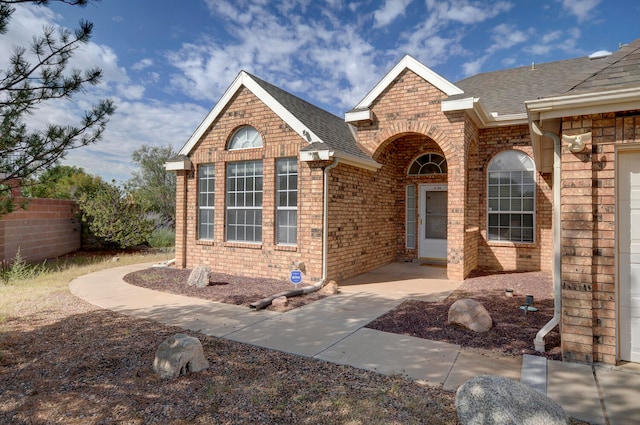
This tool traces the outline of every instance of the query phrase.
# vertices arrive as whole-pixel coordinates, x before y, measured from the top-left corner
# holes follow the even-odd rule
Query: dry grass
[[[194,333],[201,341],[211,366],[205,371],[168,381],[161,381],[151,368],[155,350],[162,340],[183,330],[102,310],[76,298],[67,289],[68,281],[77,276],[108,267],[141,261],[154,261],[149,257],[121,257],[119,262],[101,261],[86,265],[70,267],[29,282],[0,287],[1,310],[6,319],[0,325],[0,423],[41,424],[59,423],[72,424],[220,423],[341,424],[405,424],[409,423],[456,424],[453,393],[418,385],[402,377],[391,377],[242,344]]]

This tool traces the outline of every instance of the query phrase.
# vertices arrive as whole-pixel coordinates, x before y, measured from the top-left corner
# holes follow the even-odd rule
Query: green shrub
[[[2,261],[0,268],[0,279],[5,285],[17,281],[35,278],[44,271],[44,264],[28,264],[21,254],[19,249],[11,262]]]
[[[175,246],[175,230],[170,228],[161,227],[154,230],[149,237],[147,241],[151,248],[166,248]]]

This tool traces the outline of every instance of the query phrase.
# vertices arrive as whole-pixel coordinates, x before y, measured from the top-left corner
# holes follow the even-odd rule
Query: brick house
[[[291,269],[304,261],[306,282],[335,279],[339,281],[394,261],[423,261],[446,264],[449,279],[463,280],[475,269],[526,271],[543,270],[553,274],[557,313],[546,329],[560,324],[564,359],[585,362],[640,361],[640,307],[631,295],[640,292],[640,218],[640,193],[637,175],[640,168],[640,39],[612,53],[479,74],[453,84],[407,55],[342,119],[242,71],[167,168],[177,172],[176,265],[183,268],[208,263],[215,271],[286,279]],[[544,328],[535,343],[544,350]]]

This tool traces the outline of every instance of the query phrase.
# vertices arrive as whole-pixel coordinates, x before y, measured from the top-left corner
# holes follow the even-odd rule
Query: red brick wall
[[[533,271],[542,270],[551,272],[553,266],[552,225],[552,180],[550,174],[536,173],[537,184],[536,201],[536,220],[535,243],[518,243],[491,241],[487,241],[487,203],[486,194],[488,165],[493,157],[504,150],[513,149],[518,149],[533,158],[528,125],[522,125],[513,127],[488,129],[480,131],[478,166],[479,172],[475,173],[474,191],[479,194],[479,263],[485,269],[499,271]]]
[[[299,157],[299,150],[308,144],[282,120],[247,89],[242,88],[197,144],[191,156],[194,170],[189,172],[179,172],[177,180],[177,237],[176,251],[178,267],[190,267],[206,263],[215,271],[233,274],[286,279],[295,262],[304,261],[306,268],[305,280],[312,281],[320,279],[322,275],[322,214],[323,172],[321,168],[313,168],[307,163],[298,163],[298,246],[278,246],[275,242],[275,164],[276,158]],[[263,200],[262,243],[258,244],[226,242],[225,231],[225,180],[227,162],[258,160],[263,162],[264,179]],[[199,164],[215,164],[216,181],[214,241],[197,240],[197,171]],[[263,140],[263,148],[230,151],[226,150],[227,142],[236,129],[245,125],[250,125],[257,129]]]
[[[574,154],[563,146],[562,159],[562,318],[563,355],[565,359],[586,362],[599,362],[615,364],[617,359],[616,261],[615,228],[615,191],[616,145],[637,142],[640,138],[640,114],[636,112],[618,116],[614,113],[570,117],[563,119],[562,128],[563,134],[592,133],[592,140],[583,152]]]
[[[10,261],[14,259],[18,251],[25,260],[35,262],[59,256],[79,249],[81,245],[81,224],[77,216],[77,207],[74,201],[63,200],[31,198],[26,208],[0,217],[0,251],[3,261]]]

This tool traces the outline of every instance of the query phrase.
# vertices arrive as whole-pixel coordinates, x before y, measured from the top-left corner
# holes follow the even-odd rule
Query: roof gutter
[[[321,161],[326,161],[334,159],[340,159],[340,163],[347,165],[350,165],[370,171],[375,171],[382,167],[383,165],[372,159],[368,159],[344,152],[330,149],[319,149],[315,150],[300,150],[300,159],[302,162]]]

